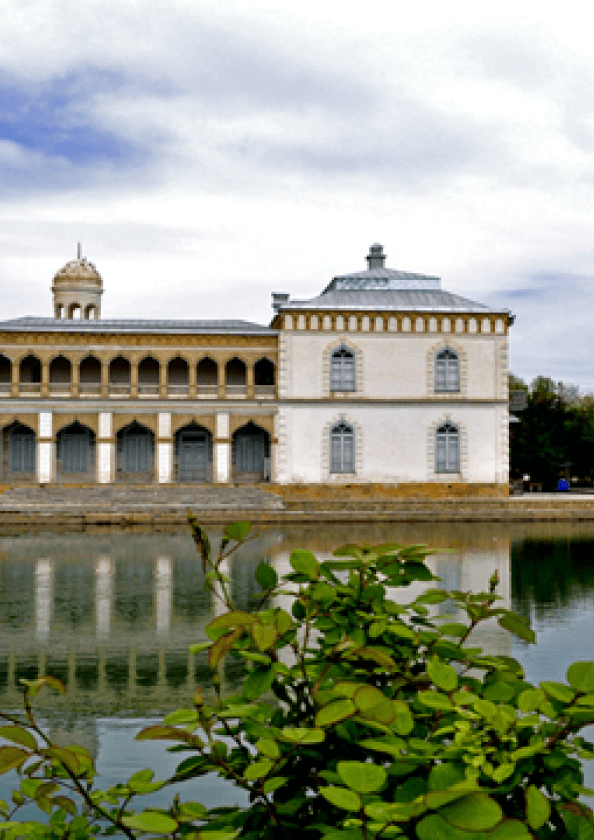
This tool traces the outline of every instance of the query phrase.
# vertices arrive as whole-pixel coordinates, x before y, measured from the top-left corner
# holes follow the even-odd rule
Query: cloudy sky
[[[271,291],[285,291],[298,298],[317,294],[333,275],[363,268],[370,243],[383,242],[390,267],[442,276],[443,288],[517,313],[511,341],[511,369],[528,380],[540,373],[594,391],[594,53],[586,3],[499,3],[299,0],[3,0],[0,9],[0,282],[3,318],[52,314],[49,288],[54,272],[75,255],[77,240],[104,277],[103,317],[241,318],[268,323]]]

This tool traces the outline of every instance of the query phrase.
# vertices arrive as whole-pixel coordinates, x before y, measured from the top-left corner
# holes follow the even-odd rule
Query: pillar
[[[218,399],[225,399],[226,395],[225,370],[225,364],[222,362],[218,362],[217,371],[218,378],[217,383],[217,395]]]
[[[255,399],[255,377],[254,364],[249,362],[246,366],[246,393],[247,399]]]
[[[197,366],[195,360],[189,364],[188,369],[188,373],[189,399],[197,399]]]
[[[138,398],[138,360],[132,360],[130,364],[131,364],[130,372],[131,376],[131,383],[130,396],[133,398]]]
[[[49,361],[41,361],[41,378],[40,393],[41,397],[49,397]]]
[[[171,483],[172,479],[173,465],[173,447],[171,421],[171,413],[167,412],[159,412],[158,417],[157,461],[157,479],[158,483]]]
[[[113,436],[113,415],[108,412],[100,412],[99,415],[97,449],[97,483],[112,483],[115,479],[115,440]]]
[[[167,364],[159,361],[159,399],[167,399]]]
[[[103,359],[101,361],[101,398],[106,400],[109,396],[109,362]]]
[[[50,483],[53,479],[54,445],[52,434],[52,412],[39,412],[38,421],[37,462],[38,482],[42,484]]]
[[[80,360],[71,361],[71,375],[70,392],[70,396],[75,398],[79,397],[80,393]]]
[[[19,395],[19,384],[20,362],[12,360],[11,365],[11,398],[17,398]]]
[[[229,423],[229,414],[225,412],[217,412],[216,417],[214,448],[214,483],[227,483],[230,481],[231,463],[231,441],[229,435],[230,424]]]

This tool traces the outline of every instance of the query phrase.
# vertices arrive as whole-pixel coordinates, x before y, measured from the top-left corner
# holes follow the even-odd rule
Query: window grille
[[[460,389],[460,365],[458,355],[451,348],[447,347],[436,354],[435,365],[435,392],[458,392]]]
[[[349,349],[343,345],[332,353],[331,362],[330,391],[355,391],[355,354]]]
[[[331,453],[330,466],[331,473],[355,473],[354,452],[354,431],[352,427],[343,422],[336,425],[331,429],[330,438]]]
[[[436,473],[460,472],[460,439],[459,428],[447,422],[436,430],[436,460],[435,469]]]

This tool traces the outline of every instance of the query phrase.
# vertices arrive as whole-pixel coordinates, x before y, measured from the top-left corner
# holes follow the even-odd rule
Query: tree
[[[319,561],[311,552],[296,550],[290,557],[292,572],[279,580],[274,569],[262,562],[255,575],[262,592],[253,612],[237,611],[232,604],[223,560],[249,537],[248,523],[227,526],[219,555],[213,558],[208,536],[192,516],[192,532],[211,588],[226,610],[208,625],[208,639],[194,648],[208,653],[213,689],[209,698],[198,689],[189,708],[172,713],[160,724],[145,728],[137,738],[164,741],[183,758],[173,778],[155,782],[148,768],[106,792],[97,789],[93,762],[84,748],[58,748],[37,724],[30,707],[35,693],[47,686],[62,687],[49,677],[25,684],[25,717],[2,714],[7,723],[0,732],[11,744],[0,748],[0,772],[16,766],[22,778],[12,806],[2,804],[4,837],[86,837],[92,834],[161,835],[211,840],[264,840],[293,839],[364,840],[397,837],[425,840],[507,840],[513,838],[566,838],[585,840],[594,836],[593,812],[578,800],[586,792],[580,760],[594,758],[594,746],[578,733],[594,720],[594,662],[572,664],[567,672],[568,684],[545,682],[536,688],[525,681],[520,664],[510,657],[487,655],[472,645],[472,630],[483,621],[497,620],[501,626],[532,643],[535,637],[526,620],[500,606],[493,575],[485,592],[475,593],[429,588],[413,599],[394,600],[391,595],[416,583],[437,581],[425,563],[429,548],[392,544],[341,547],[331,560]],[[169,809],[131,810],[134,798],[183,779],[197,778],[213,771],[249,793],[248,807],[208,810],[201,803],[173,801]],[[219,672],[226,658],[234,656],[248,665],[240,694],[225,697]],[[16,821],[21,804],[33,801],[49,816],[49,823]],[[290,613],[273,601],[280,593],[293,597]],[[450,613],[431,618],[432,605],[449,604]]]

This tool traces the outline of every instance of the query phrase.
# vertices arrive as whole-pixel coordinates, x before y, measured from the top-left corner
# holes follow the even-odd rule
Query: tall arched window
[[[333,352],[331,357],[330,388],[331,391],[355,391],[355,354],[346,345],[341,345],[338,349]]]
[[[436,456],[435,469],[436,473],[460,472],[460,436],[459,429],[448,421],[436,429],[436,439],[435,452]]]
[[[434,390],[437,392],[459,392],[460,388],[460,368],[459,357],[449,346],[437,353],[435,360],[435,379]]]
[[[343,421],[337,424],[331,429],[330,436],[330,473],[355,473],[354,446],[354,429]]]

